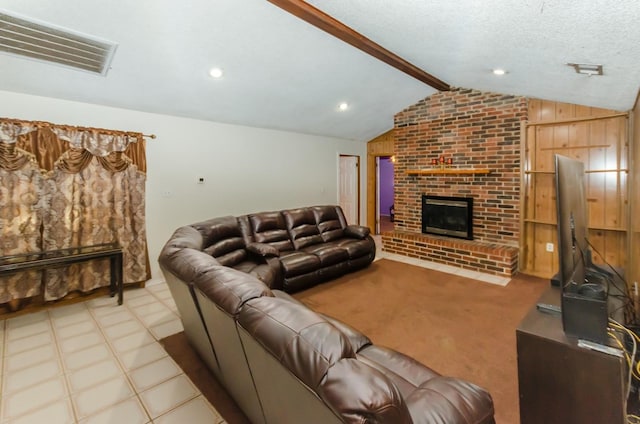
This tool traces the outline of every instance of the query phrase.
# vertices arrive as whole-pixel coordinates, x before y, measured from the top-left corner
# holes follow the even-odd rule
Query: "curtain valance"
[[[83,148],[90,151],[93,155],[100,156],[105,156],[111,152],[116,151],[124,151],[130,143],[141,142],[144,136],[141,132],[133,132],[87,127],[83,127],[55,124],[43,121],[29,121],[7,118],[0,118],[0,141],[8,143],[16,142],[19,136],[36,130],[42,128],[48,128],[56,134],[59,138],[68,142],[75,148]]]
[[[32,158],[42,170],[51,171],[57,166],[66,172],[72,173],[79,172],[86,167],[90,160],[95,156],[104,168],[112,172],[120,172],[132,164],[136,166],[138,171],[146,175],[145,141],[141,133],[126,132],[92,128],[73,127],[57,125],[36,121],[19,121],[0,118],[0,168],[10,171],[18,169],[25,165]]]

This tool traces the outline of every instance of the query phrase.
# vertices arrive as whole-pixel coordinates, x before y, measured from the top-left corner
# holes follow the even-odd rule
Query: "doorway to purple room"
[[[394,208],[394,161],[392,156],[383,156],[377,158],[377,168],[378,172],[377,179],[377,203],[376,207],[377,221],[377,234],[394,230],[394,221],[395,217]]]

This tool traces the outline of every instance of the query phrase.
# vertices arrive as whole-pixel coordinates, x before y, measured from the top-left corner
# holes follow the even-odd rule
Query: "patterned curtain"
[[[98,129],[61,126],[46,123],[0,119],[0,175],[1,181],[0,202],[3,206],[0,217],[1,255],[50,250],[115,242],[123,248],[124,284],[144,281],[150,278],[145,225],[145,196],[146,164],[144,140],[141,134]],[[105,259],[76,264],[63,268],[51,269],[28,278],[22,273],[0,279],[0,303],[37,295],[44,288],[43,300],[55,300],[72,291],[84,292],[109,284],[109,260]],[[29,223],[32,234],[17,229],[13,221],[16,217]]]
[[[42,221],[43,199],[41,192],[43,184],[43,176],[33,155],[16,148],[15,142],[20,135],[29,132],[32,128],[0,122],[0,256],[36,252],[40,252],[42,247]],[[36,296],[41,293],[42,281],[42,271],[28,271],[23,273],[0,277],[0,303],[5,303],[13,299]]]

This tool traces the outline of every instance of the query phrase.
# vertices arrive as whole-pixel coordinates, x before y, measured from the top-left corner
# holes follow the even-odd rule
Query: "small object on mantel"
[[[491,169],[481,168],[446,168],[442,168],[426,169],[411,169],[406,171],[406,175],[435,175],[440,174],[457,175],[455,174],[464,175],[486,175],[491,173]]]

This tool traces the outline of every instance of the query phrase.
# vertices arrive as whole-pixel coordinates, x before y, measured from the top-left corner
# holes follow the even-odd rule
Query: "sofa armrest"
[[[279,253],[278,249],[271,245],[264,243],[254,242],[250,243],[246,246],[246,250],[259,256],[267,258],[268,257],[279,257]]]
[[[349,237],[359,238],[360,239],[364,239],[370,234],[370,230],[368,227],[356,225],[348,225],[345,229],[345,235]]]

